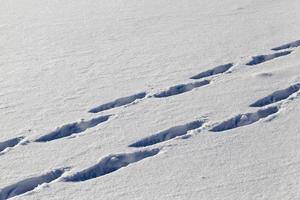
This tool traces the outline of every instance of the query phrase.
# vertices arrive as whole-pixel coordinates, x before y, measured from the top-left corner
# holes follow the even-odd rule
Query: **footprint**
[[[203,125],[204,122],[202,121],[194,121],[183,125],[177,126],[171,128],[153,135],[142,139],[128,146],[131,147],[144,147],[152,145],[166,141],[170,140],[178,136],[186,135],[188,131],[193,130],[199,128]]]
[[[245,65],[251,66],[260,64],[274,59],[279,57],[286,56],[292,53],[292,51],[282,51],[284,52],[279,52],[272,54],[264,55],[260,55],[252,57],[252,60]]]
[[[230,64],[221,65],[214,68],[200,73],[190,78],[193,79],[199,79],[207,77],[213,76],[217,74],[224,73],[230,69],[233,65],[233,63],[228,63]]]
[[[156,149],[139,151],[132,153],[124,153],[120,154],[110,155],[102,159],[100,162],[93,166],[82,171],[78,172],[73,175],[64,178],[65,183],[66,182],[80,182],[92,179],[106,175],[118,170],[121,168],[125,167],[133,163],[135,163],[146,158],[154,156],[159,153],[160,150],[157,147]]]
[[[185,84],[180,84],[169,88],[168,90],[157,93],[153,95],[156,98],[163,98],[180,94],[190,91],[196,88],[204,86],[209,84],[210,82],[209,80],[205,80],[203,81],[196,82]]]
[[[292,48],[299,47],[300,45],[300,40],[299,40],[289,43],[283,45],[272,49],[272,50],[276,51]]]
[[[133,102],[138,99],[142,99],[146,96],[146,92],[143,92],[129,96],[120,98],[108,103],[103,104],[97,107],[93,108],[90,110],[88,111],[91,113],[96,113],[111,109],[118,107],[120,107],[124,105],[127,105]]]
[[[14,184],[1,189],[0,192],[0,200],[5,200],[13,197],[18,196],[25,193],[33,190],[40,185],[44,183],[49,183],[61,177],[65,170],[66,169],[57,169],[43,175],[26,179],[22,181],[18,182]]]
[[[19,137],[7,140],[8,141],[0,142],[0,153],[6,149],[6,148],[10,148],[15,146],[19,144],[25,137],[21,136],[22,137]]]
[[[285,89],[276,91],[269,95],[257,101],[250,105],[250,107],[261,107],[286,99],[291,95],[299,91],[300,89],[300,83],[296,84],[295,84]]]
[[[211,129],[210,130],[210,131],[215,132],[220,132],[236,128],[252,124],[260,120],[278,112],[279,110],[280,109],[276,106],[272,107],[270,107],[263,109],[259,110],[256,112],[252,113],[240,114],[236,116],[217,125]]]
[[[62,138],[67,137],[71,135],[80,133],[90,128],[97,126],[97,125],[106,121],[110,118],[111,115],[105,115],[107,116],[102,116],[95,118],[92,119],[88,121],[75,122],[75,123],[65,125],[50,133],[39,138],[34,141],[36,142],[46,142]]]

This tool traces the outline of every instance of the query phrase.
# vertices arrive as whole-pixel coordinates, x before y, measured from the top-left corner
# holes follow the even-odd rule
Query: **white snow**
[[[222,200],[243,199],[300,199],[300,44],[300,0],[189,0],[96,0],[0,0],[0,189],[0,200],[10,199],[79,199],[101,199],[110,200],[121,199],[162,200],[187,199],[218,199]]]

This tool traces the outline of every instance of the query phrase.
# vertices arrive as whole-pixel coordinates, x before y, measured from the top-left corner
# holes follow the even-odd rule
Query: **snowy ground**
[[[300,199],[300,23],[300,0],[193,0],[189,1],[177,0],[72,0],[0,0],[0,189],[0,200],[9,199],[88,199],[139,199],[143,200],[162,199],[218,199],[222,200],[243,199]]]

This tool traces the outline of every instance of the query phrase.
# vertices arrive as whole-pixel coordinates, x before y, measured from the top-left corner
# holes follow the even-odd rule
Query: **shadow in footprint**
[[[188,131],[193,130],[199,128],[203,125],[204,122],[202,121],[194,121],[183,125],[177,126],[171,128],[153,135],[142,139],[128,146],[131,147],[144,147],[152,145],[166,141],[170,140],[178,136],[186,135]]]
[[[247,65],[251,66],[260,64],[274,59],[279,57],[286,56],[292,53],[292,51],[282,51],[284,52],[280,52],[272,54],[264,55],[260,55],[252,57],[252,60],[245,65]]]
[[[209,80],[205,80],[203,81],[195,82],[186,84],[182,84],[171,87],[168,90],[152,95],[156,98],[163,98],[180,94],[190,91],[196,88],[204,86],[209,84],[210,82]]]
[[[250,107],[261,107],[286,99],[293,94],[299,91],[300,89],[300,83],[296,84],[295,84],[285,89],[276,91],[269,95],[257,101],[250,105]]]
[[[272,107],[270,107],[263,109],[256,111],[258,112],[252,113],[241,114],[230,119],[221,123],[218,125],[212,128],[210,131],[215,132],[220,132],[236,128],[252,124],[258,121],[263,118],[265,118],[269,116],[278,112],[279,110],[280,109],[276,106]]]
[[[91,110],[88,111],[91,113],[96,113],[111,109],[118,107],[119,107],[130,104],[131,103],[138,99],[142,99],[146,96],[146,92],[140,92],[142,93],[135,94],[127,97],[123,97],[115,100],[111,102],[107,103],[101,105],[91,109]]]
[[[233,65],[232,63],[228,63],[230,64],[221,65],[214,68],[200,73],[190,78],[193,79],[199,79],[212,76],[222,73],[224,73],[230,69]]]
[[[80,133],[88,129],[96,126],[99,124],[104,122],[108,120],[111,115],[105,115],[107,116],[102,116],[95,118],[92,119],[88,121],[75,122],[75,123],[65,125],[50,133],[39,138],[34,141],[36,142],[46,142],[62,138],[67,137],[74,134]]]
[[[299,40],[289,43],[283,45],[272,49],[272,50],[276,51],[292,48],[299,47],[300,45],[300,40]]]
[[[154,156],[159,153],[160,150],[156,148],[157,149],[139,151],[132,153],[124,153],[120,154],[110,155],[104,158],[97,164],[91,167],[68,177],[65,177],[64,180],[66,182],[79,182],[88,180],[92,179],[109,174],[120,169],[121,168],[128,166],[130,164],[137,162],[146,158]]]
[[[43,175],[36,177],[29,178],[22,181],[18,182],[14,184],[1,189],[0,192],[0,200],[4,200],[20,195],[33,190],[40,185],[44,183],[49,183],[59,178],[64,173],[65,169],[57,169]]]
[[[21,136],[22,137],[19,137],[7,140],[8,141],[0,142],[0,153],[6,149],[7,148],[13,147],[19,144],[25,137]]]

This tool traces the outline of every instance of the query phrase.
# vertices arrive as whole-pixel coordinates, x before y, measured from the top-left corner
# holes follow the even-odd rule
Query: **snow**
[[[222,0],[193,0],[189,1],[175,0],[133,0],[129,1],[115,0],[80,0],[74,1],[45,0],[1,0],[0,15],[0,199],[107,199],[221,199],[300,199],[300,93],[299,89],[300,79],[299,49],[300,29],[300,1],[296,0]]]

